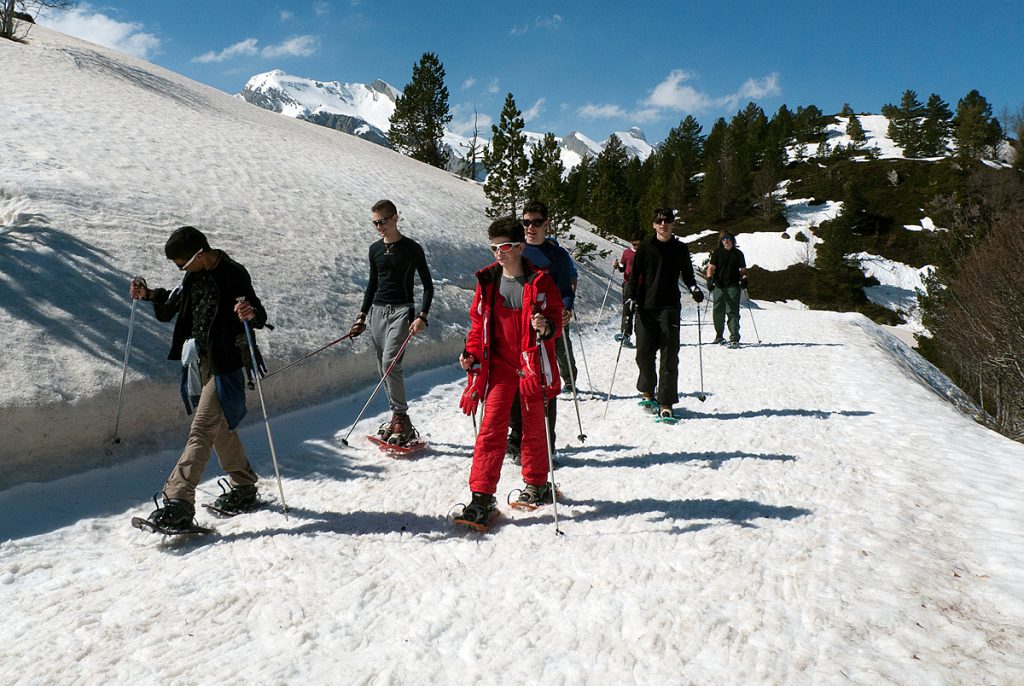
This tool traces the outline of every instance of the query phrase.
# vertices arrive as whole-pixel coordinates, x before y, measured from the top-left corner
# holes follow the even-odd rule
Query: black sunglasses
[[[371,220],[374,227],[380,227],[388,223],[395,215],[385,218],[377,220]]]
[[[531,220],[527,219],[522,219],[523,228],[530,227],[538,228],[544,225],[547,221],[546,217],[545,219],[535,219]]]

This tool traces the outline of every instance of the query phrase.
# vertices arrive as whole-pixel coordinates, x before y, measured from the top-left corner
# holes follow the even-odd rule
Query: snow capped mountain
[[[388,134],[396,100],[402,92],[380,79],[370,84],[327,82],[291,75],[277,69],[251,77],[239,95],[249,103],[292,117],[308,121],[364,138],[380,145],[388,146]],[[601,153],[608,141],[598,143],[576,131],[563,138],[556,138],[562,150],[561,159],[567,171],[577,165],[587,155],[595,157]],[[460,171],[470,152],[471,139],[446,130],[443,140],[451,155],[449,171]],[[631,156],[644,160],[655,150],[646,140],[642,130],[635,127],[626,132],[615,132]],[[529,142],[535,145],[543,139],[544,133],[524,132]],[[478,161],[490,140],[482,134],[478,140]],[[482,169],[477,176],[482,179]]]
[[[326,82],[290,75],[280,70],[274,70],[251,77],[239,95],[245,100],[260,107],[349,133],[386,146],[391,117],[401,92],[380,79],[369,84]]]

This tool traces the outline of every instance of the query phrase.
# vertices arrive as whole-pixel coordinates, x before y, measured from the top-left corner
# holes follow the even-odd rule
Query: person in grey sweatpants
[[[359,336],[368,326],[376,355],[378,371],[382,376],[391,368],[384,385],[393,415],[390,422],[381,427],[378,434],[382,440],[399,445],[406,445],[417,435],[408,415],[408,406],[401,360],[398,353],[409,336],[421,333],[428,325],[428,314],[433,295],[432,280],[423,249],[418,243],[402,235],[398,229],[398,210],[390,200],[380,200],[371,207],[372,222],[381,238],[369,247],[370,273],[361,309],[350,331],[352,337]],[[419,274],[422,291],[422,308],[414,317],[413,274]]]

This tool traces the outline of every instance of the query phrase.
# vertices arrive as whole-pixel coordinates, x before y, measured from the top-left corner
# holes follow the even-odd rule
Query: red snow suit
[[[552,400],[560,391],[560,382],[554,348],[554,338],[561,334],[562,300],[556,285],[550,277],[523,259],[525,281],[522,310],[507,308],[498,291],[502,272],[501,265],[495,263],[477,272],[478,283],[470,313],[471,326],[465,349],[480,365],[472,389],[468,389],[463,399],[474,396],[484,402],[484,413],[474,450],[470,481],[471,492],[495,494],[504,457],[511,409],[516,391],[520,393],[523,419],[522,470],[524,482],[540,486],[547,481],[548,463],[541,384],[543,380],[546,397]],[[552,337],[538,341],[529,320],[535,312],[548,319]]]

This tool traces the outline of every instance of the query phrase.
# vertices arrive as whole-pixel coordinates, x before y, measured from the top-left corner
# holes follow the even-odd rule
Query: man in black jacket
[[[216,499],[215,506],[228,511],[240,512],[252,509],[258,502],[256,483],[258,479],[247,458],[245,450],[235,429],[246,414],[244,367],[251,367],[251,359],[242,321],[249,321],[253,327],[262,328],[267,320],[266,312],[254,291],[248,271],[221,250],[212,250],[204,233],[193,227],[185,226],[174,231],[165,244],[165,254],[184,275],[180,285],[172,290],[148,288],[144,279],[133,280],[130,290],[131,298],[152,301],[157,319],[161,321],[176,319],[168,359],[183,361],[181,389],[187,413],[194,414],[185,448],[163,487],[164,504],[149,517],[153,523],[168,529],[186,528],[193,522],[195,491],[214,449],[222,468],[228,477],[232,489]]]
[[[703,293],[696,284],[691,257],[687,246],[673,236],[674,210],[666,208],[659,208],[654,211],[653,224],[655,236],[639,243],[627,287],[627,296],[636,318],[635,327],[637,340],[636,359],[639,372],[637,386],[645,401],[657,400],[660,416],[669,418],[673,417],[673,406],[678,399],[678,358],[680,327],[681,296],[678,283],[681,277],[697,303],[704,301]],[[660,364],[656,372],[655,357],[660,353]]]

